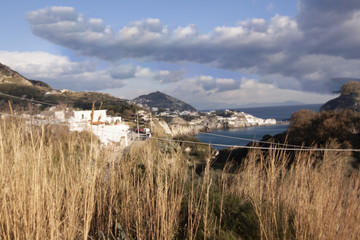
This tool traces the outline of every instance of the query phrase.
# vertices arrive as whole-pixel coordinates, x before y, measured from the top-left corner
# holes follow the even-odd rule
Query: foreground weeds
[[[265,156],[256,152],[252,152],[246,161],[233,179],[230,190],[232,194],[246,197],[250,202],[258,218],[261,235],[261,239],[359,239],[360,233],[360,182],[359,171],[349,169],[348,155],[332,152],[325,152],[320,163],[317,156],[313,156],[311,152],[301,152],[297,154],[295,162],[289,167],[286,154],[282,151],[271,151]]]
[[[324,154],[321,162],[316,164],[314,155],[309,152],[300,152],[290,167],[285,152],[273,150],[265,154],[258,152],[252,152],[236,172],[229,164],[222,172],[211,170],[210,156],[206,158],[202,174],[195,173],[196,167],[186,159],[181,146],[171,143],[166,147],[154,140],[137,144],[125,150],[119,150],[114,147],[102,147],[91,134],[68,133],[67,129],[56,126],[37,127],[9,119],[2,119],[0,123],[0,239],[357,239],[360,234],[360,209],[359,205],[360,179],[358,170],[350,169],[348,162],[349,156],[331,152]],[[232,168],[231,174],[227,169]]]

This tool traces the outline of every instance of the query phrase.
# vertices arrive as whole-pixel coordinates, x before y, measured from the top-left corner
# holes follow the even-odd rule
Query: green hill
[[[185,102],[158,91],[146,95],[142,95],[134,99],[133,101],[138,104],[141,104],[150,108],[167,109],[167,108],[171,110],[185,111],[196,112],[197,110],[193,107]]]

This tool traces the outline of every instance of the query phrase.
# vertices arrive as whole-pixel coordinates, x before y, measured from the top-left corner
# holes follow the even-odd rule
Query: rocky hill
[[[13,70],[7,66],[0,63],[0,85],[15,84],[15,85],[28,86],[33,86],[37,85],[51,88],[47,85],[47,84],[40,81],[32,81],[26,78],[17,72]]]
[[[154,92],[147,95],[142,95],[134,99],[133,102],[140,104],[147,107],[152,108],[154,107],[160,109],[168,109],[172,110],[196,112],[197,110],[193,107],[185,102],[158,91]]]
[[[321,105],[320,111],[339,110],[349,109],[353,111],[360,112],[360,81],[351,81],[346,83],[341,87],[340,92],[340,96],[336,98],[329,101],[322,106]]]
[[[29,106],[29,102],[4,95],[5,94],[48,103],[56,105],[59,104],[63,104],[73,108],[86,109],[91,109],[93,100],[96,102],[95,107],[98,108],[102,102],[103,103],[102,108],[110,110],[107,112],[114,115],[120,115],[127,117],[133,114],[138,107],[122,99],[107,94],[95,92],[75,92],[67,90],[57,90],[53,89],[47,84],[41,81],[34,80],[30,80],[8,67],[0,63],[0,110],[8,110],[8,105],[7,101],[11,100],[14,108],[16,109],[27,110]],[[52,105],[41,105],[40,108],[44,108]]]

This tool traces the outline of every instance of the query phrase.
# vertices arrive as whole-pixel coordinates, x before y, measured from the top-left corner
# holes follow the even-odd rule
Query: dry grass
[[[179,212],[184,193],[184,188],[187,177],[187,168],[186,161],[171,153],[161,153],[154,143],[132,148],[126,155],[109,148],[101,148],[91,135],[84,136],[79,134],[56,134],[57,129],[30,127],[23,123],[3,120],[0,127],[0,239],[80,239],[97,238],[99,233],[110,238],[115,238],[121,235],[126,235],[142,239],[172,239],[177,233]]]
[[[110,147],[101,147],[96,139],[89,134],[68,133],[66,129],[60,129],[56,127],[31,127],[23,123],[8,119],[0,121],[0,239],[200,239],[209,239],[220,238],[218,233],[226,231],[225,224],[228,220],[224,203],[229,196],[238,196],[240,205],[249,200],[258,220],[261,239],[357,239],[360,234],[359,220],[360,216],[359,199],[360,178],[358,170],[350,172],[345,161],[349,157],[339,154],[324,154],[322,164],[314,165],[315,155],[308,153],[299,153],[291,168],[287,167],[288,158],[284,151],[272,151],[264,155],[253,151],[236,174],[229,174],[226,170],[221,174],[212,174],[208,159],[201,176],[197,175],[184,157],[179,146],[175,145],[165,148],[156,141],[145,142],[135,146],[124,152],[119,152]],[[220,191],[220,202],[211,196],[213,191]],[[216,204],[220,204],[220,213],[216,214],[214,210]]]
[[[326,152],[322,157],[322,161],[318,164],[318,157],[310,152],[302,152],[297,154],[295,161],[289,169],[288,164],[288,156],[282,151],[270,151],[265,157],[261,154],[253,152],[236,175],[233,182],[231,192],[238,195],[244,196],[249,199],[259,220],[261,235],[261,239],[359,239],[360,233],[360,177],[358,169],[350,171],[348,162],[349,156],[342,153]],[[335,148],[337,146],[328,146]]]

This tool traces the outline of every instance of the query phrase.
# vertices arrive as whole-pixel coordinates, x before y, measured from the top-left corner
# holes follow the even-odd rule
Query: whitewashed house
[[[74,121],[77,122],[86,122],[91,121],[91,115],[92,111],[90,110],[86,110],[82,111],[74,111],[73,113]],[[107,110],[94,110],[93,122],[102,121],[106,122],[105,121],[107,117],[106,114]]]
[[[128,146],[129,142],[129,127],[130,126],[121,124],[122,125],[108,125],[102,124],[104,125],[92,125],[89,130],[97,136],[98,136],[100,141],[104,144],[106,145],[112,143],[120,143],[121,146]]]
[[[97,136],[102,143],[106,145],[110,143],[119,143],[123,146],[128,146],[130,138],[129,137],[129,126],[121,123],[121,117],[112,117],[106,115],[107,110],[94,110],[93,120],[93,124],[91,124],[91,117],[92,111],[89,110],[85,111],[74,111],[72,116],[69,120],[70,127],[70,131],[82,131],[86,130],[90,131]]]
[[[63,111],[56,111],[55,110],[54,115],[55,120],[62,122],[66,120],[65,117],[65,112]]]

